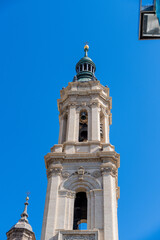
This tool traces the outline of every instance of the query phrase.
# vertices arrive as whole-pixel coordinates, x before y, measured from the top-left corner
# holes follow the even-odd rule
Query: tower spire
[[[27,201],[23,204],[25,205],[23,213],[21,215],[21,219],[19,221],[28,223],[28,217],[27,208],[29,204],[28,202],[29,198],[27,195],[26,200]]]
[[[7,240],[15,240],[13,239],[21,240],[25,240],[23,239],[30,240],[36,240],[35,237],[35,235],[30,224],[28,222],[28,217],[27,208],[29,203],[28,202],[29,198],[27,192],[26,202],[23,204],[25,205],[23,213],[22,212],[21,217],[17,223],[6,233],[7,237]]]

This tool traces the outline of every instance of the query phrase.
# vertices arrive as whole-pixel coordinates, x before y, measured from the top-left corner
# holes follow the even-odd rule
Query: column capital
[[[102,164],[101,167],[101,171],[103,176],[106,175],[110,175],[114,177],[117,177],[117,168],[113,163],[109,162],[108,163]]]
[[[62,169],[63,168],[61,164],[50,164],[47,170],[47,176],[48,178],[52,176],[60,176],[61,175]]]
[[[60,189],[59,194],[61,197],[73,198],[74,200],[76,193],[75,191],[67,190],[61,190]]]
[[[101,108],[100,107],[100,103],[97,101],[92,101],[90,104],[92,108],[95,107]]]

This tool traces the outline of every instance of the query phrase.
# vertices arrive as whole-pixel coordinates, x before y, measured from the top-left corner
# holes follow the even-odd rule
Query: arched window
[[[88,226],[86,226],[87,222],[87,201],[86,192],[78,192],[76,195],[74,206],[74,215],[73,230],[75,230],[82,229],[81,227],[83,227],[83,230]]]
[[[84,142],[88,140],[88,114],[86,110],[81,110],[80,114],[79,123],[79,142]]]
[[[87,65],[88,64],[84,63],[84,71],[88,70],[87,69]]]
[[[88,67],[88,71],[91,71],[91,65],[89,63]]]
[[[82,71],[82,63],[80,66],[80,71]]]

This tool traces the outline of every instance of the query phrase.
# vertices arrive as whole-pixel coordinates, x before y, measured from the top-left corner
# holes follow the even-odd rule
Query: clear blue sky
[[[18,220],[23,210],[26,192],[30,190],[29,220],[35,232],[37,240],[40,238],[47,181],[44,160],[44,156],[58,140],[59,125],[58,120],[57,100],[60,96],[60,89],[67,86],[68,82],[72,81],[75,74],[75,65],[83,55],[84,42],[88,40],[90,47],[89,56],[93,59],[97,67],[96,76],[102,84],[110,86],[110,93],[113,99],[113,121],[110,134],[111,143],[116,147],[117,152],[121,154],[121,166],[119,170],[120,199],[118,203],[118,215],[120,240],[160,240],[160,234],[160,140],[160,40],[144,41],[138,41],[139,5],[139,0],[108,1],[104,0],[75,0],[62,1],[44,0],[0,0],[0,101],[1,105],[0,132],[1,171],[0,178],[1,187],[0,210],[0,239],[6,239],[5,234]]]

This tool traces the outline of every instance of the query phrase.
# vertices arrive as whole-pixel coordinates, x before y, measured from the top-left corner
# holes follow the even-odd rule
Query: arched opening
[[[76,196],[74,206],[74,217],[73,226],[73,230],[79,230],[77,229],[83,230],[87,229],[87,201],[86,192],[79,192],[75,194],[77,195]]]
[[[80,113],[79,126],[79,142],[86,142],[88,139],[88,114],[86,110],[82,110]]]

